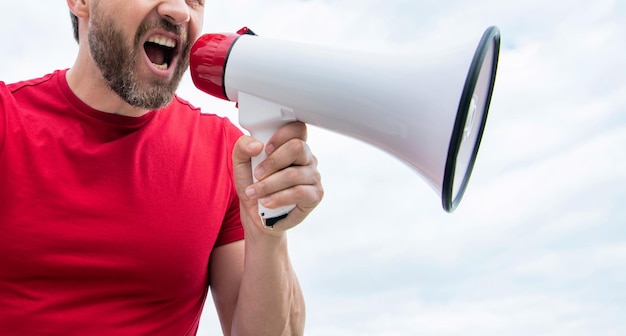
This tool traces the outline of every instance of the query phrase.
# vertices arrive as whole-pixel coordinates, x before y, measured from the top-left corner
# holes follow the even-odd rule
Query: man
[[[249,136],[243,136],[228,120],[201,112],[173,93],[188,65],[189,46],[199,36],[203,22],[204,0],[67,0],[80,48],[73,67],[32,80],[6,85],[0,81],[0,278],[0,335],[194,335],[209,286],[225,335],[302,335],[304,326],[304,300],[288,256],[286,231],[303,221],[324,196],[315,159],[306,145],[306,126],[295,122],[280,129],[265,146]],[[271,229],[265,228],[256,211],[259,199],[268,208],[297,203],[297,207]],[[265,150],[270,157],[252,172],[250,158]],[[260,181],[252,184],[253,173]]]

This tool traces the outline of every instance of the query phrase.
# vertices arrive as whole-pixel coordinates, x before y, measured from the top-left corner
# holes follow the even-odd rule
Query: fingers
[[[320,175],[316,168],[317,160],[313,157],[311,165],[305,166],[294,166],[286,168],[249,187],[255,189],[255,194],[260,196],[259,202],[266,208],[276,208],[288,205],[295,204],[296,206],[288,215],[286,218],[279,221],[272,226],[273,231],[285,231],[301,223],[313,210],[321,201],[323,197],[323,191]]]
[[[261,180],[252,186],[255,190],[255,194],[259,197],[261,202],[265,207],[272,208],[292,204],[298,204],[305,208],[314,207],[319,201],[318,199],[321,193],[321,177],[316,167],[317,161],[313,156],[309,165],[301,166],[291,166],[277,172]]]
[[[302,139],[291,139],[276,149],[272,149],[268,157],[255,168],[254,175],[258,180],[262,180],[290,166],[303,166],[313,164],[317,164],[307,144]]]
[[[287,218],[280,220],[274,227],[274,232],[287,230],[301,222],[320,202],[323,196],[320,173],[317,169],[317,159],[312,153],[305,141],[307,136],[306,125],[297,121],[281,127],[272,137],[265,146],[265,150],[268,155],[266,159],[257,166],[254,173],[258,182],[254,183],[251,176],[251,157],[258,155],[264,145],[250,137],[245,136],[240,139],[235,147],[233,158],[236,184],[240,199],[250,215],[256,210],[257,201],[267,208],[276,208],[287,205],[296,204],[296,208],[290,212]]]
[[[318,188],[317,184],[321,186],[321,177],[317,169],[317,160],[305,143],[299,140],[292,140],[277,149],[255,169],[255,176],[259,182],[249,186],[246,190],[246,194],[260,199],[264,206],[271,208],[308,201]],[[306,188],[309,186],[314,188]]]
[[[320,175],[317,169],[317,160],[304,140],[306,136],[306,125],[299,122],[294,122],[280,128],[268,142],[266,149],[268,157],[255,168],[254,175],[259,182],[248,188],[248,196],[253,194],[261,199],[263,205],[272,208],[284,205],[294,204],[299,200],[306,200],[307,188],[294,188],[294,187],[320,184]],[[289,199],[296,200],[289,203]],[[292,187],[295,190],[287,190]]]
[[[306,124],[299,122],[292,122],[280,128],[270,139],[267,143],[265,149],[267,154],[269,155],[274,152],[275,149],[280,147],[289,141],[295,139],[299,139],[303,141],[307,141],[307,131]]]

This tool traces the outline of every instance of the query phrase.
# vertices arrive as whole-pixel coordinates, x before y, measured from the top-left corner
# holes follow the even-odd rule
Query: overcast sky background
[[[291,254],[307,299],[307,335],[626,335],[626,171],[626,2],[614,0],[575,1],[417,0],[252,0],[208,1],[204,31],[234,31],[246,24],[262,36],[363,50],[387,49],[409,52],[468,42],[476,43],[485,28],[496,24],[502,31],[501,60],[489,119],[475,169],[463,202],[453,214],[443,212],[438,195],[414,172],[386,153],[341,135],[311,127],[310,144],[319,161],[327,196],[305,223],[290,233]],[[56,69],[71,67],[76,50],[65,1],[1,1],[0,80],[8,82],[37,77]],[[196,90],[187,76],[178,93],[205,110],[237,120],[237,112],[230,103],[218,101]],[[208,301],[200,335],[221,334],[212,306]]]

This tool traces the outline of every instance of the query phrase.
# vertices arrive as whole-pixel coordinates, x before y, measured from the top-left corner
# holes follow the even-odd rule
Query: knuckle
[[[299,123],[296,123],[298,132],[302,137],[305,141],[306,140],[307,134],[307,128],[306,124],[302,122],[297,122]]]
[[[319,186],[316,188],[317,197],[318,201],[321,201],[323,199],[324,195],[324,190],[322,186],[321,185],[317,185]]]
[[[312,188],[307,188],[307,197],[313,204],[317,204],[320,202],[324,195],[324,191],[322,187],[318,185],[317,185]]]
[[[258,195],[262,196],[267,194],[267,188],[268,190],[267,182],[263,181],[258,181],[255,187]]]
[[[274,170],[278,168],[279,163],[276,157],[271,155],[267,158],[267,162],[270,168],[270,169]]]
[[[302,192],[303,193],[302,198],[304,201],[302,206],[303,208],[312,209],[317,206],[320,202],[321,201],[320,190],[316,188],[306,188],[306,190],[303,189]]]
[[[313,177],[314,183],[321,186],[322,177],[320,172],[316,169],[315,168],[313,175]]]
[[[283,205],[284,198],[284,194],[282,192],[278,192],[273,194],[269,198],[269,204],[278,206]]]
[[[300,176],[300,173],[298,169],[294,167],[289,167],[284,170],[284,175],[286,180],[291,181],[297,181]]]
[[[300,139],[295,139],[292,141],[290,141],[290,150],[296,153],[301,153],[306,151],[306,142]]]

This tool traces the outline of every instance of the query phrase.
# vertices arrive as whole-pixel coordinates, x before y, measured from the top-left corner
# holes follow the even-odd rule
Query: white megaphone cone
[[[195,43],[191,51],[191,73],[193,81],[198,88],[217,97],[238,103],[239,123],[257,139],[266,142],[281,125],[296,120],[314,125],[365,141],[397,157],[419,173],[441,197],[444,210],[451,212],[457,207],[466,188],[477,154],[484,128],[495,81],[500,45],[500,33],[496,27],[490,27],[484,33],[477,47],[436,55],[412,55],[406,58],[395,55],[376,55],[258,37],[245,28],[236,33],[205,34]],[[268,227],[286,216],[293,206],[270,210],[259,205],[259,213]],[[253,168],[266,157],[262,156],[253,160]]]

